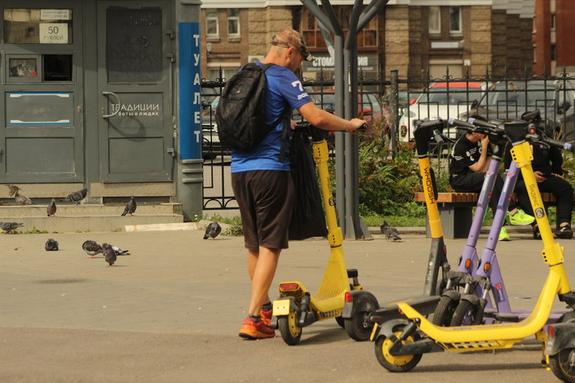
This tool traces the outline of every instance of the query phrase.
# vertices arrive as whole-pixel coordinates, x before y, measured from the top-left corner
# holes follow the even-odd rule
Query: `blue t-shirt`
[[[231,173],[259,170],[269,170],[290,171],[290,165],[287,157],[284,162],[280,162],[280,154],[284,125],[282,119],[287,108],[291,111],[298,108],[311,101],[310,97],[305,91],[300,81],[290,69],[276,65],[272,65],[265,72],[267,83],[265,119],[267,124],[275,126],[251,152],[232,152]]]

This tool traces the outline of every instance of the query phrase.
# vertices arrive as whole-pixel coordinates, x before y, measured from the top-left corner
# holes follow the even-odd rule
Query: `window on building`
[[[431,6],[433,7],[429,7],[429,33],[432,34],[437,34],[441,33],[441,16],[440,7],[436,6]]]
[[[229,9],[228,12],[228,37],[236,38],[240,37],[240,14],[239,9]]]
[[[218,18],[217,11],[208,11],[206,17],[206,37],[209,38],[218,38],[219,36],[219,23]]]
[[[4,28],[5,42],[11,44],[27,44],[31,43],[42,44],[72,44],[72,9],[4,9]]]
[[[552,31],[556,30],[556,14],[551,14],[551,29]]]
[[[462,22],[461,7],[455,6],[457,7],[450,7],[450,34],[461,34],[462,32]]]
[[[305,42],[308,47],[316,47],[316,33],[320,31],[316,31],[316,21],[314,16],[306,9],[303,13],[302,22],[302,29],[303,37]]]
[[[378,21],[377,17],[370,20],[366,27],[362,29],[359,33],[358,38],[358,48],[367,47],[377,47],[377,37]]]
[[[556,45],[555,44],[551,44],[550,51],[551,61],[556,61],[557,59]]]

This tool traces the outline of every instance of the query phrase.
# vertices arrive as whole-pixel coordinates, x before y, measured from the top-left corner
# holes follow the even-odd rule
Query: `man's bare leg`
[[[248,250],[248,272],[252,281],[251,295],[248,315],[259,315],[259,311],[262,304],[270,301],[268,293],[271,283],[273,280],[277,266],[281,249],[271,249],[264,247],[260,247],[258,251]]]

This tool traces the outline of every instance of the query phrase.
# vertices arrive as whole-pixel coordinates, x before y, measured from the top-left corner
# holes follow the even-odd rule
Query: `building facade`
[[[201,215],[201,140],[199,88],[200,84],[199,47],[199,0],[143,0],[139,1],[103,0],[3,0],[0,8],[0,184],[29,184],[26,188],[29,197],[58,197],[87,186],[90,198],[98,200],[132,195],[167,200],[178,200]],[[0,188],[0,197],[8,197],[7,188]],[[186,98],[184,103],[179,102],[181,95]],[[197,202],[192,201],[191,194],[196,196]]]
[[[358,64],[365,78],[386,78],[391,70],[399,70],[400,78],[416,78],[425,75],[436,78],[445,76],[448,70],[451,77],[484,76],[488,71],[491,76],[522,76],[531,71],[530,63],[533,57],[531,39],[534,5],[532,0],[455,0],[446,2],[435,0],[391,0],[386,8],[367,25],[358,36]],[[264,55],[273,32],[285,27],[291,27],[301,32],[317,60],[304,66],[304,78],[316,79],[321,68],[329,78],[333,63],[317,22],[300,1],[240,0],[234,2],[234,8],[229,8],[229,3],[221,0],[204,0],[202,4],[202,27],[205,37],[202,48],[205,53],[202,64],[204,77],[210,79],[218,79],[220,66],[226,79],[242,65]],[[353,2],[332,0],[340,26],[345,30],[351,13]]]
[[[533,31],[534,56],[533,69],[534,73],[540,75],[549,74],[554,75],[563,71],[571,72],[575,71],[575,47],[571,42],[570,38],[575,32],[575,25],[573,21],[575,17],[575,2],[568,0],[536,0],[535,20]]]

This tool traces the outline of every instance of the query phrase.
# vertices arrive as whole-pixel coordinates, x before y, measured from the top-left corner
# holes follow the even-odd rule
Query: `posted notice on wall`
[[[39,40],[41,44],[68,44],[68,24],[64,23],[39,23],[39,30],[40,36]]]
[[[71,11],[68,9],[41,9],[40,14],[40,18],[42,21],[57,20],[70,20],[71,18]]]

